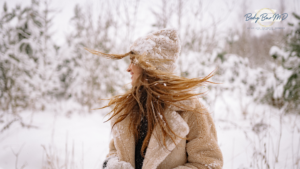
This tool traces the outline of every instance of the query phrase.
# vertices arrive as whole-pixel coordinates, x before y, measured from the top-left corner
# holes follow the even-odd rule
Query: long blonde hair
[[[191,111],[195,113],[200,113],[201,111],[192,109],[187,106],[176,104],[180,101],[191,99],[192,97],[201,95],[205,93],[193,93],[193,90],[208,83],[217,84],[216,82],[207,81],[214,75],[214,71],[203,78],[188,78],[176,76],[172,73],[158,70],[152,65],[149,62],[145,54],[141,55],[134,54],[132,51],[125,54],[107,54],[89,49],[85,49],[91,53],[113,59],[121,59],[129,55],[132,61],[142,67],[143,70],[141,75],[137,79],[135,83],[130,90],[128,90],[125,94],[113,96],[105,107],[98,108],[101,109],[112,106],[113,106],[112,110],[107,114],[111,116],[107,121],[111,120],[114,117],[118,117],[112,127],[126,118],[130,118],[130,122],[129,129],[134,135],[136,143],[139,137],[139,128],[142,117],[146,117],[148,122],[148,131],[142,146],[141,153],[144,157],[143,153],[147,146],[155,126],[158,125],[163,133],[162,142],[166,148],[166,137],[170,137],[174,143],[174,136],[178,136],[171,129],[164,115],[165,110],[170,106],[174,106],[179,107],[183,110],[187,111]],[[171,61],[167,59],[157,59],[156,62],[161,63]]]

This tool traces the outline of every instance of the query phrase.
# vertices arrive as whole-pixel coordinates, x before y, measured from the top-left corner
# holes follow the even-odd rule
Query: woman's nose
[[[130,64],[127,70],[127,72],[130,72],[131,70],[131,65],[133,64]]]

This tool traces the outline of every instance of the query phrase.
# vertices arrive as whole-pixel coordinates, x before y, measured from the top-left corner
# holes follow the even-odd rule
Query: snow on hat
[[[144,37],[140,37],[134,42],[130,48],[131,52],[134,54],[141,55],[146,54],[146,58],[153,66],[162,71],[172,72],[176,69],[175,63],[179,55],[181,49],[180,42],[177,31],[174,29],[162,29],[149,34]],[[160,63],[153,61],[156,59],[167,59],[171,61],[164,63],[160,62]]]

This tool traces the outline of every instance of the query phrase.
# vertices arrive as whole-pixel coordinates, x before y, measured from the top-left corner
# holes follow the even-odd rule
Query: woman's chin
[[[132,86],[136,85],[136,80],[132,80],[132,83],[131,81]]]

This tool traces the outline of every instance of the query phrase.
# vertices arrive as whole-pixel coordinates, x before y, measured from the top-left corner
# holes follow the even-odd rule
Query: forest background
[[[176,73],[185,77],[203,77],[217,68],[216,74],[211,80],[222,84],[199,88],[196,92],[207,91],[207,94],[200,98],[209,108],[217,127],[219,143],[224,156],[224,168],[300,168],[300,98],[300,4],[297,0],[257,1],[243,0],[218,1],[198,0],[191,1],[175,0],[171,1],[163,0],[147,1],[143,0],[83,1],[32,0],[20,1],[0,1],[0,153],[0,168],[100,168],[108,150],[108,143],[111,137],[109,124],[104,122],[104,116],[110,109],[94,110],[108,102],[99,100],[123,93],[130,88],[130,75],[126,71],[130,58],[114,61],[92,55],[82,48],[87,47],[107,53],[123,53],[128,52],[130,45],[139,37],[156,30],[164,28],[174,28],[178,30],[182,48]],[[246,20],[245,15],[263,8],[275,9],[278,14],[288,13],[288,17],[284,20],[267,27]]]

